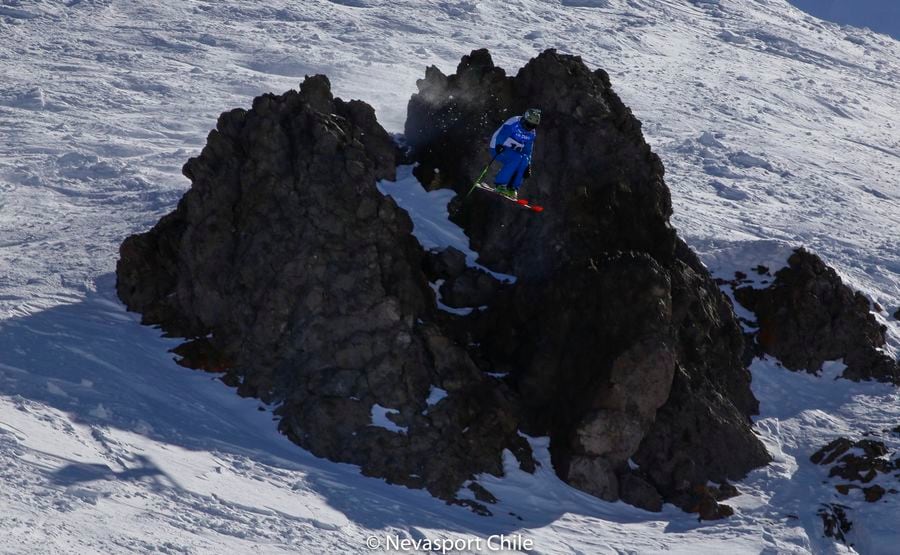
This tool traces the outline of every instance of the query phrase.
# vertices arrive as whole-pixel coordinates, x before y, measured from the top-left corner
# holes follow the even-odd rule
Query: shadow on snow
[[[139,315],[127,312],[114,293],[115,275],[109,274],[97,279],[98,290],[78,303],[55,307],[29,316],[0,322],[0,395],[34,401],[65,412],[72,421],[96,429],[119,428],[165,444],[176,445],[192,451],[209,451],[243,456],[274,469],[296,473],[312,492],[358,525],[370,529],[394,529],[418,526],[479,535],[499,534],[548,525],[568,513],[608,522],[612,527],[657,521],[678,521],[672,533],[713,526],[668,505],[663,514],[653,514],[619,503],[606,503],[574,489],[559,481],[547,464],[536,477],[524,474],[502,478],[486,477],[485,484],[501,497],[501,504],[489,506],[495,517],[481,517],[462,507],[450,506],[423,491],[388,485],[380,479],[363,477],[356,466],[333,463],[313,456],[278,433],[270,410],[260,411],[260,401],[242,398],[212,375],[176,366],[169,351],[179,341],[161,337],[158,329],[139,325]],[[102,464],[88,464],[62,459],[60,468],[48,471],[49,481],[63,487],[97,481],[150,481],[152,489],[171,488],[190,494],[148,457],[129,453],[120,472]]]

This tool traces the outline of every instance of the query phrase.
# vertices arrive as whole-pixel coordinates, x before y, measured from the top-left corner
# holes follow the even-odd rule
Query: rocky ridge
[[[846,503],[856,502],[876,503],[882,500],[885,495],[897,495],[900,490],[900,453],[891,451],[884,441],[900,437],[900,425],[892,429],[866,433],[864,438],[855,441],[845,437],[839,437],[820,449],[809,458],[813,463],[828,468],[828,480],[837,481],[835,488],[836,492],[847,499]],[[823,520],[826,536],[848,544],[848,534],[853,528],[852,516],[854,511],[845,503],[828,503],[819,508],[818,514]]]
[[[818,373],[826,361],[842,360],[846,367],[842,377],[856,381],[869,379],[900,384],[900,364],[882,350],[886,344],[886,326],[878,323],[872,311],[884,311],[872,304],[865,296],[845,285],[838,274],[814,254],[800,248],[789,257],[786,267],[769,276],[771,283],[762,288],[744,284],[746,276],[737,276],[731,284],[737,301],[756,314],[757,321],[751,324],[758,329],[750,334],[750,340],[761,352],[775,357],[788,369]],[[768,275],[768,268],[760,268],[757,273]]]
[[[258,97],[250,111],[236,110],[223,114],[200,156],[189,161],[183,171],[193,184],[175,211],[148,232],[124,241],[117,273],[119,295],[132,310],[142,311],[144,324],[159,324],[169,333],[202,341],[226,369],[226,381],[238,387],[238,392],[278,404],[281,431],[316,455],[360,465],[364,473],[413,487],[424,487],[439,497],[454,498],[461,483],[477,472],[501,473],[501,449],[527,450],[527,443],[516,434],[515,410],[506,392],[481,373],[460,347],[434,324],[435,302],[422,270],[425,255],[412,235],[410,217],[374,187],[377,180],[394,176],[397,149],[366,104],[333,99],[326,77],[309,77],[296,92]],[[447,393],[439,403],[428,404],[434,390]]]
[[[507,380],[525,403],[527,433],[550,435],[556,471],[573,484],[607,499],[625,498],[646,507],[658,507],[660,496],[688,507],[697,502],[691,484],[736,479],[769,458],[748,426],[757,404],[749,390],[749,374],[741,360],[743,340],[731,309],[703,266],[670,226],[671,205],[661,163],[644,141],[638,122],[613,91],[608,76],[602,70],[590,71],[578,58],[545,51],[511,78],[493,64],[487,51],[476,51],[462,59],[455,75],[446,76],[430,67],[410,103],[405,136],[425,188],[454,186],[461,193],[489,160],[485,145],[493,130],[508,117],[536,105],[545,113],[535,148],[535,176],[526,183],[527,196],[548,209],[540,215],[508,209],[502,201],[457,202],[454,218],[466,230],[483,263],[518,276],[518,283],[475,319],[474,337],[489,368],[510,374]]]
[[[509,450],[527,472],[536,465],[524,435],[550,435],[554,469],[568,483],[608,500],[620,499],[656,511],[665,500],[713,519],[731,513],[719,501],[737,492],[728,483],[770,459],[749,425],[757,404],[749,388],[750,375],[742,361],[744,339],[728,300],[669,223],[671,205],[661,163],[644,141],[638,122],[613,91],[607,74],[551,50],[539,55],[512,77],[493,65],[488,51],[474,51],[450,77],[430,67],[409,104],[406,156],[425,187],[465,187],[488,160],[484,144],[499,122],[531,105],[545,111],[535,158],[541,162],[527,190],[548,209],[538,216],[491,197],[454,205],[454,219],[464,227],[484,266],[518,276],[515,284],[501,284],[451,251],[427,254],[415,241],[409,216],[374,186],[393,174],[401,155],[366,103],[334,99],[325,76],[309,77],[297,91],[257,98],[252,108],[223,114],[202,153],[184,166],[192,185],[175,210],[149,231],[124,241],[117,271],[119,297],[145,321],[191,341],[181,350],[186,365],[226,371],[224,381],[277,407],[282,432],[318,456],[359,465],[363,472],[486,511],[494,496],[476,481],[479,473],[503,474],[503,450]],[[463,318],[440,311],[429,283],[442,278],[441,297],[454,305],[484,307]]]

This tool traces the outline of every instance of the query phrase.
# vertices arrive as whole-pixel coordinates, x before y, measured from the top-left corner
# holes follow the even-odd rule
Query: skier
[[[534,141],[536,137],[536,128],[539,124],[541,119],[541,113],[540,109],[530,108],[521,116],[515,116],[506,121],[493,135],[490,142],[490,151],[493,157],[504,165],[494,179],[494,186],[496,191],[514,199],[518,199],[518,192],[523,180],[531,176],[531,162]]]

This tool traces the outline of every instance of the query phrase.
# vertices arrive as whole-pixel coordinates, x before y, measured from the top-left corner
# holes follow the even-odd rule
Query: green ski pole
[[[501,152],[498,151],[491,160],[486,166],[467,193],[463,199],[467,198],[477,185],[479,183],[483,180],[489,170],[490,167],[497,158]]]

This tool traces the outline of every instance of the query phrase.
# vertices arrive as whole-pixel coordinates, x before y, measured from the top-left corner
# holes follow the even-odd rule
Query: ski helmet
[[[541,119],[541,109],[531,108],[524,113],[522,120],[526,123],[526,127],[533,128],[537,127],[540,123]]]

